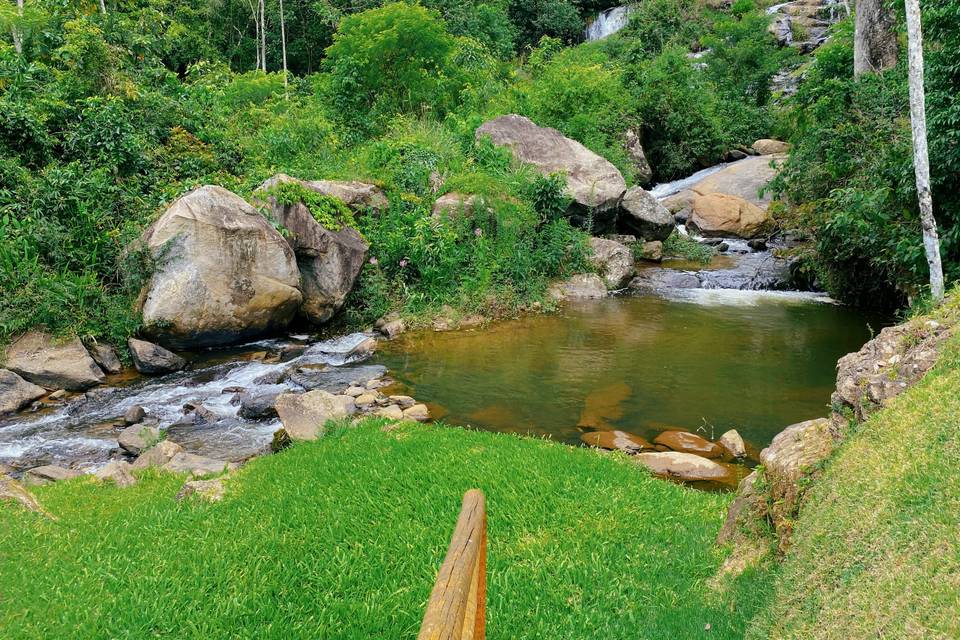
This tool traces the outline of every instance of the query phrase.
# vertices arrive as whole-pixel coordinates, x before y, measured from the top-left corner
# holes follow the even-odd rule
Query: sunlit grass
[[[486,492],[489,516],[488,638],[739,638],[760,600],[762,579],[748,577],[721,601],[703,585],[722,560],[712,543],[729,497],[695,491],[650,477],[626,458],[530,439],[437,426],[408,425],[387,434],[374,421],[248,464],[231,482],[223,503],[174,502],[181,478],[149,475],[131,489],[96,486],[87,479],[40,489],[38,495],[59,520],[45,521],[10,507],[0,507],[0,630],[2,638],[414,638],[465,491],[477,486]]]

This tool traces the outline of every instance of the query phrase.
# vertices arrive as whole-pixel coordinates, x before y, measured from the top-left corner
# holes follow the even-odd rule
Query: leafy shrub
[[[275,198],[279,204],[287,206],[303,203],[317,222],[328,230],[336,232],[346,226],[356,228],[357,224],[351,210],[339,199],[313,191],[296,182],[280,182],[266,191],[267,195]]]

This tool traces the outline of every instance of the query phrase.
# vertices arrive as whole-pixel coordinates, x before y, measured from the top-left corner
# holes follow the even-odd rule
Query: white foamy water
[[[598,14],[597,18],[585,29],[584,36],[587,41],[594,41],[603,39],[623,29],[629,23],[629,15],[632,9],[627,6],[619,6],[604,11]]]
[[[669,299],[688,302],[705,306],[758,306],[762,304],[808,304],[812,303],[829,304],[837,304],[835,300],[822,293],[803,291],[779,291],[757,290],[719,289],[673,289],[660,292],[663,296]]]
[[[201,405],[214,416],[209,429],[211,439],[253,448],[267,443],[280,422],[276,420],[261,422],[238,419],[239,405],[233,401],[236,391],[241,389],[261,394],[276,393],[301,388],[293,382],[273,383],[287,371],[303,365],[326,365],[338,367],[358,361],[369,355],[369,350],[356,351],[358,347],[372,338],[368,334],[357,333],[310,345],[300,356],[283,362],[236,361],[144,380],[128,388],[96,388],[86,397],[34,415],[24,414],[0,420],[0,461],[18,459],[43,463],[69,464],[76,468],[92,470],[102,465],[117,446],[116,431],[110,423],[123,415],[131,407],[140,405],[162,430],[183,420],[186,404]],[[245,346],[281,351],[291,342],[265,339]]]
[[[654,197],[660,200],[675,194],[694,185],[705,178],[727,167],[742,161],[743,160],[727,163],[721,163],[701,170],[689,176],[674,181],[658,184],[648,190]]]

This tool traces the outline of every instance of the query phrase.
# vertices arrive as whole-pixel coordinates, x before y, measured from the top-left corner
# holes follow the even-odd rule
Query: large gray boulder
[[[688,228],[708,237],[725,237],[734,236],[747,239],[756,237],[768,229],[771,224],[772,219],[768,211],[738,196],[721,193],[710,193],[705,195],[698,195],[693,198],[691,214],[687,223]]]
[[[174,202],[160,218],[144,232],[139,243],[149,249],[158,263],[144,296],[142,309],[144,324],[152,337],[175,348],[222,345],[237,342],[285,327],[293,317],[302,299],[299,287],[300,276],[292,249],[270,222],[238,196],[218,186],[204,186],[189,193]]]
[[[618,224],[623,232],[641,237],[648,241],[659,240],[665,240],[673,231],[675,227],[675,219],[669,210],[656,200],[654,196],[640,187],[633,187],[625,193],[621,203],[621,211]]]
[[[328,420],[344,418],[353,414],[356,409],[353,397],[334,395],[326,391],[318,390],[300,394],[282,394],[277,397],[275,406],[285,431],[292,440],[313,440],[323,433],[325,425]]]
[[[14,413],[47,393],[45,389],[27,381],[15,373],[6,369],[0,369],[0,415]]]
[[[6,350],[5,367],[30,382],[49,389],[86,390],[103,382],[106,376],[89,354],[79,339],[74,338],[61,342],[47,334],[39,332],[28,332],[16,340]]]
[[[751,157],[733,163],[714,173],[707,176],[692,186],[690,190],[699,195],[718,193],[739,197],[756,206],[766,210],[773,197],[769,192],[760,197],[759,193],[777,174],[786,156],[781,154]]]
[[[582,223],[591,212],[595,223],[608,224],[614,220],[621,197],[626,190],[626,181],[614,165],[602,157],[594,153],[578,142],[564,136],[557,130],[539,126],[526,117],[513,114],[499,117],[483,124],[476,131],[477,139],[489,137],[495,145],[509,147],[517,160],[533,165],[543,174],[561,173],[565,175],[568,193],[573,199],[570,213],[575,222]]]
[[[317,222],[306,205],[301,202],[290,205],[280,204],[268,191],[271,187],[284,182],[299,183],[303,188],[323,194],[331,195],[318,187],[318,182],[301,181],[283,174],[278,174],[262,184],[259,193],[266,199],[273,217],[289,232],[288,241],[296,256],[296,261],[300,271],[303,300],[300,310],[303,316],[313,323],[325,323],[341,308],[353,286],[366,259],[369,246],[355,229],[345,226],[335,231],[326,228]]]
[[[635,262],[632,250],[623,244],[609,239],[594,237],[590,239],[591,261],[603,277],[607,287],[614,290],[624,288],[630,281],[634,275],[636,270]]]

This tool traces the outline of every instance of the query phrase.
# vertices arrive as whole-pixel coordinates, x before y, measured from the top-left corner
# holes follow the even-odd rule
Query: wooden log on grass
[[[461,511],[444,561],[438,573],[436,582],[428,602],[418,640],[485,640],[486,562],[486,517],[484,496],[481,491],[474,489],[465,494]]]

